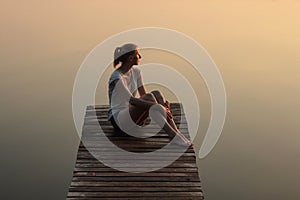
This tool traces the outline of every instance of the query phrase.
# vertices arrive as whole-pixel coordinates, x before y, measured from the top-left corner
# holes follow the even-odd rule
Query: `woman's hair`
[[[138,46],[132,43],[127,43],[129,44],[124,44],[123,46],[119,47],[116,48],[114,54],[114,67],[116,67],[120,62],[124,63],[127,60],[130,55],[134,54],[135,51],[137,47]]]

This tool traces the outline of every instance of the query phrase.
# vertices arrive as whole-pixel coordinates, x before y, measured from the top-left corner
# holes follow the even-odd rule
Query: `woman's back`
[[[108,119],[111,119],[112,115],[112,111],[117,114],[120,110],[127,108],[128,108],[129,104],[128,92],[124,91],[121,91],[121,89],[117,89],[116,84],[123,84],[124,88],[126,88],[132,96],[136,96],[137,91],[138,87],[142,85],[143,84],[141,80],[141,73],[139,68],[134,66],[127,73],[123,74],[117,69],[112,73],[109,80],[108,85],[109,106]]]

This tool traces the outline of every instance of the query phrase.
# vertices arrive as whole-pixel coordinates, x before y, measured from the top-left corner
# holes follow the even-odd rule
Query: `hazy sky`
[[[1,195],[11,199],[64,199],[71,180],[78,144],[78,140],[72,118],[72,89],[77,70],[87,54],[97,45],[110,36],[129,29],[152,26],[173,29],[183,33],[193,38],[206,49],[218,67],[225,83],[228,104],[226,121],[221,138],[209,156],[198,162],[205,197],[210,200],[229,199],[251,200],[256,199],[298,199],[300,194],[298,186],[300,162],[299,157],[300,147],[299,143],[300,81],[300,0],[251,0],[239,1],[235,0],[189,1],[132,1],[77,0],[61,1],[12,1],[2,0],[0,4],[0,27],[1,99],[1,174]],[[196,84],[191,70],[185,70],[188,64],[181,60],[166,54],[156,55],[149,51],[143,51],[143,62],[157,61],[167,63],[180,71],[192,82],[201,100],[202,132],[207,126],[210,112],[208,95],[203,83]],[[107,102],[105,89],[100,88],[106,83],[103,79],[97,92],[97,103]],[[196,142],[196,150],[200,148],[202,135]]]

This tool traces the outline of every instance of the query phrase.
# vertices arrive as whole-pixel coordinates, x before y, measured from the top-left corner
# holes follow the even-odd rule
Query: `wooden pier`
[[[147,130],[149,134],[159,132],[152,137],[144,138],[136,138],[115,130],[107,119],[108,106],[100,106],[88,106],[86,112],[81,141],[79,147],[75,166],[72,179],[67,196],[67,200],[114,199],[157,199],[162,200],[169,199],[180,199],[184,200],[189,199],[204,199],[200,180],[196,163],[195,153],[193,147],[190,147],[177,157],[176,148],[171,149],[161,152],[159,158],[152,155],[146,156],[142,160],[138,158],[129,158],[125,156],[120,152],[115,150],[112,146],[116,145],[120,148],[129,152],[142,153],[146,154],[163,148],[170,142],[166,133],[157,127],[149,126]],[[172,103],[171,108],[176,124],[180,124],[182,132],[189,139],[188,129],[184,114],[180,108],[180,104],[176,103]],[[95,151],[100,154],[101,160],[94,155]],[[99,135],[99,125],[104,133]],[[164,168],[158,168],[162,165],[166,165]],[[110,167],[111,164],[118,167]],[[106,162],[101,162],[103,158]],[[144,168],[147,172],[143,172]]]

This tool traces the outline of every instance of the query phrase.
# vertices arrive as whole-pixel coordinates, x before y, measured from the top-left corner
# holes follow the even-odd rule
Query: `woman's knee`
[[[156,98],[155,98],[154,94],[150,93],[147,93],[145,94],[141,97],[142,99],[154,102],[156,102]]]
[[[151,92],[155,97],[158,103],[160,104],[164,104],[165,102],[165,100],[163,95],[159,90],[155,90]]]
[[[151,107],[149,111],[149,113],[157,112],[161,114],[165,115],[165,113],[166,113],[164,108],[161,104],[157,104],[152,106]]]
[[[158,90],[153,90],[155,91],[151,91],[151,95],[152,94],[156,97],[163,97],[162,93]]]

